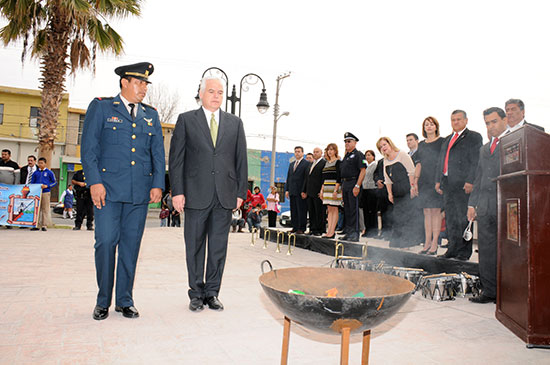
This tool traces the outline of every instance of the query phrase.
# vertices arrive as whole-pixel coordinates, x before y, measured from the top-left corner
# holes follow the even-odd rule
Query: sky
[[[343,134],[349,130],[359,138],[358,149],[376,149],[375,144],[380,136],[389,136],[398,147],[407,150],[405,136],[412,131],[421,137],[421,125],[426,116],[438,118],[444,137],[451,132],[450,115],[454,109],[466,110],[469,118],[468,127],[481,133],[487,143],[482,111],[493,106],[504,108],[504,102],[511,98],[521,98],[526,104],[526,120],[550,129],[550,49],[547,44],[550,24],[547,20],[550,4],[545,1],[415,1],[323,1],[251,1],[247,0],[195,2],[168,0],[150,0],[143,3],[141,18],[109,19],[110,24],[124,39],[125,55],[118,57],[108,54],[98,55],[95,76],[88,70],[67,78],[66,88],[70,95],[70,106],[85,109],[94,96],[115,96],[119,92],[118,79],[113,70],[120,65],[146,61],[154,63],[155,71],[150,80],[168,93],[178,93],[180,112],[197,108],[195,97],[201,75],[210,66],[220,67],[228,75],[230,87],[235,84],[238,92],[241,78],[248,73],[257,73],[265,81],[270,109],[261,115],[256,108],[261,88],[258,83],[242,94],[242,115],[249,148],[271,150],[277,76],[290,71],[292,75],[283,81],[279,98],[280,112],[289,111],[277,124],[277,151],[285,152],[300,144],[307,152],[335,141],[343,153]],[[36,89],[39,85],[39,63],[33,59],[21,64],[21,44],[0,47],[1,64],[0,85]],[[5,19],[0,19],[0,26],[6,25]]]

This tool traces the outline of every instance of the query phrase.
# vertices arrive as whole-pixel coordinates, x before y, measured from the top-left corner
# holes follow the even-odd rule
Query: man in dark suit
[[[322,235],[325,231],[325,223],[326,219],[325,215],[325,211],[322,200],[319,195],[322,187],[322,172],[326,162],[323,158],[323,151],[317,146],[313,151],[313,162],[307,171],[302,198],[306,198],[307,208],[309,213],[310,229],[309,233],[318,236]]]
[[[190,302],[189,307],[191,311],[201,311],[205,304],[212,310],[223,310],[223,305],[218,299],[226,257],[229,231],[233,209],[239,208],[247,195],[247,180],[248,176],[246,139],[243,124],[240,118],[221,110],[220,106],[224,99],[224,84],[219,78],[208,76],[201,81],[199,96],[203,107],[179,115],[171,141],[169,163],[170,182],[174,209],[181,213],[185,208],[184,231]],[[208,252],[205,272],[205,251]]]
[[[30,184],[31,178],[33,173],[37,170],[36,161],[36,157],[33,155],[29,155],[27,159],[28,163],[28,165],[21,167],[20,172],[20,184]]]
[[[505,109],[507,118],[508,128],[507,134],[520,128],[524,125],[530,125],[545,132],[545,129],[542,127],[525,121],[525,107],[523,101],[519,99],[509,99],[505,104]]]
[[[307,218],[307,205],[306,201],[302,195],[304,188],[306,175],[309,173],[310,163],[304,159],[303,147],[298,146],[294,148],[295,161],[290,163],[287,175],[287,180],[285,186],[285,196],[290,199],[292,229],[291,232],[299,234],[303,234],[306,228]]]
[[[95,98],[90,104],[86,113],[82,137],[82,164],[94,206],[95,230],[95,255],[96,273],[99,290],[93,316],[97,320],[102,320],[108,317],[108,309],[111,303],[115,272],[116,253],[118,249],[115,311],[122,313],[124,317],[133,318],[139,317],[139,313],[134,306],[133,297],[133,286],[137,261],[149,203],[155,203],[160,201],[165,180],[165,162],[162,130],[157,112],[154,108],[142,103],[147,91],[148,78],[154,71],[153,65],[147,62],[118,67],[114,72],[121,77],[119,83],[121,90],[120,94],[113,98]]]
[[[454,110],[451,116],[451,121],[453,133],[446,138],[443,143],[435,178],[435,188],[438,193],[443,195],[449,246],[447,252],[440,257],[468,260],[472,253],[472,242],[463,239],[463,233],[468,223],[466,216],[469,196],[472,191],[479,157],[479,149],[482,144],[482,138],[480,134],[466,128],[468,120],[465,112],[461,110]]]
[[[479,264],[480,279],[482,286],[482,292],[480,296],[470,298],[470,301],[477,303],[487,303],[495,301],[497,292],[497,184],[495,179],[500,175],[500,155],[498,147],[499,140],[505,133],[507,126],[506,114],[501,108],[493,107],[484,111],[483,114],[488,134],[491,140],[481,147],[479,160],[474,183],[474,189],[469,198],[467,216],[468,220],[473,221],[477,216],[478,228]]]

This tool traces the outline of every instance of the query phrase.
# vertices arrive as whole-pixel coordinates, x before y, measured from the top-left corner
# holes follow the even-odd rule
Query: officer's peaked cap
[[[347,140],[352,139],[358,142],[359,140],[354,134],[350,132],[346,132],[344,135],[344,141]]]
[[[122,78],[127,77],[133,77],[137,79],[145,81],[150,84],[148,78],[154,71],[154,67],[151,63],[147,62],[142,62],[133,64],[117,67],[114,72]]]

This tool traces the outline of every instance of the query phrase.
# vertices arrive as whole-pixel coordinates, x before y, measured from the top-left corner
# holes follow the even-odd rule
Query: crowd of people
[[[410,133],[405,136],[409,152],[401,151],[389,137],[380,137],[375,145],[382,156],[377,162],[374,150],[362,152],[356,149],[357,137],[349,132],[344,135],[345,155],[340,159],[337,143],[329,143],[322,154],[321,148],[315,148],[308,162],[301,145],[294,148],[295,160],[289,165],[285,190],[290,201],[292,233],[305,234],[308,214],[310,224],[308,234],[319,236],[325,233],[324,238],[334,238],[339,215],[343,210],[344,230],[340,239],[358,242],[360,236],[381,236],[389,241],[390,247],[406,248],[422,244],[420,254],[437,255],[443,231],[447,240],[446,252],[438,257],[467,261],[472,256],[472,238],[462,237],[469,223],[477,218],[478,226],[480,277],[483,288],[482,295],[470,300],[480,303],[494,302],[496,295],[496,273],[497,215],[496,179],[500,170],[499,153],[495,153],[501,137],[527,124],[544,131],[542,127],[527,123],[525,119],[525,104],[519,99],[511,99],[505,102],[505,108],[491,107],[482,112],[490,142],[483,146],[481,134],[467,128],[468,119],[466,111],[456,110],[451,113],[452,133],[446,137],[440,136],[440,123],[431,115],[422,121],[421,133],[425,140],[420,141],[416,133]]]
[[[20,167],[17,162],[13,161],[11,157],[11,151],[3,148],[0,163],[0,183],[12,185],[17,184],[40,184],[42,188],[40,207],[38,221],[36,227],[31,228],[32,231],[47,231],[47,227],[52,226],[50,201],[51,203],[51,189],[58,184],[55,175],[51,170],[47,168],[47,159],[43,157],[37,158],[33,155],[27,156],[27,165]],[[86,219],[88,230],[93,230],[93,207],[89,187],[86,183],[83,170],[78,170],[73,176],[71,182],[63,192],[59,200],[63,205],[63,218],[76,220],[73,230],[80,230],[84,219]],[[76,213],[73,206],[76,198]],[[6,226],[7,229],[11,229],[11,226]]]

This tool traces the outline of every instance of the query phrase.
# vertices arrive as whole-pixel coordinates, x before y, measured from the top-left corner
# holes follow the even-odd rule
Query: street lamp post
[[[282,80],[290,76],[290,72],[284,74],[277,77],[276,93],[274,109],[274,122],[273,126],[272,147],[271,159],[270,180],[270,186],[274,186],[275,175],[276,153],[276,146],[277,124],[278,120],[283,116],[288,116],[290,112],[284,112],[279,115],[279,107],[278,100],[280,88],[282,85]]]
[[[260,99],[257,105],[258,111],[262,114],[266,112],[269,108],[264,80],[258,75],[253,73],[249,73],[241,78],[240,84],[239,97],[236,93],[236,87],[234,84],[233,86],[231,95],[227,95],[225,108],[227,112],[228,102],[231,102],[231,114],[235,114],[237,101],[239,104],[239,112],[238,116],[240,117],[241,113],[241,99],[243,88],[245,92],[249,90],[249,85],[255,85],[260,80],[262,84],[262,91],[260,94]],[[228,92],[228,86],[229,86],[227,74],[221,69],[217,67],[210,67],[203,72],[201,79],[209,72],[213,75],[213,71],[226,83],[226,92]],[[197,103],[201,100],[199,96],[200,90],[200,86],[195,99]]]

